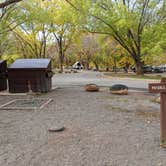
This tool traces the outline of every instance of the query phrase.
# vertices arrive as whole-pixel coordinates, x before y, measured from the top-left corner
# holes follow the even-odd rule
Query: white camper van
[[[79,69],[77,70],[83,69],[83,65],[79,62],[78,61],[75,63],[74,64],[72,67],[74,69]]]

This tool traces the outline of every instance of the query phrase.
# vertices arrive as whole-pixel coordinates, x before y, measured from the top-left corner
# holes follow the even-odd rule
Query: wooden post
[[[149,92],[154,93],[160,93],[161,100],[160,103],[161,103],[160,106],[160,126],[161,134],[160,138],[161,144],[162,147],[166,147],[166,78],[162,78],[161,81],[161,83],[157,83],[149,84]]]
[[[161,103],[160,110],[160,119],[161,133],[161,146],[166,146],[166,92],[162,92],[160,95],[161,99],[160,98],[161,102],[159,103]],[[162,78],[161,83],[166,83],[166,78]]]

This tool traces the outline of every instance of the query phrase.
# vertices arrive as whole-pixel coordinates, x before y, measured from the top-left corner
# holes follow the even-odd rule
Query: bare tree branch
[[[12,4],[17,3],[23,0],[7,0],[4,2],[0,3],[0,8],[4,8]]]

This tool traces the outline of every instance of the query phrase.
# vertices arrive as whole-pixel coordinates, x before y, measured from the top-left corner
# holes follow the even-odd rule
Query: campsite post
[[[161,142],[161,146],[166,147],[166,78],[162,78],[161,83],[153,83],[149,84],[149,92],[154,93],[160,93],[161,100],[160,104],[161,102],[160,107],[160,122],[161,136],[160,140]]]

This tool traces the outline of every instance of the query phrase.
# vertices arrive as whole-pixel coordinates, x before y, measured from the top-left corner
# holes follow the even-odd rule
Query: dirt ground
[[[58,89],[45,95],[27,96],[0,96],[0,104],[3,104],[17,98],[53,98],[52,102],[44,108],[40,110],[0,110],[0,166],[166,166],[166,150],[160,147],[160,140],[159,111],[160,105],[151,101],[155,97],[146,93],[135,92],[131,92],[126,96],[118,96],[110,94],[108,88],[103,88],[100,92],[88,93],[90,92],[85,92],[83,88],[79,87],[75,88],[68,88]],[[66,129],[62,132],[56,133],[48,131],[49,127],[64,126]]]

